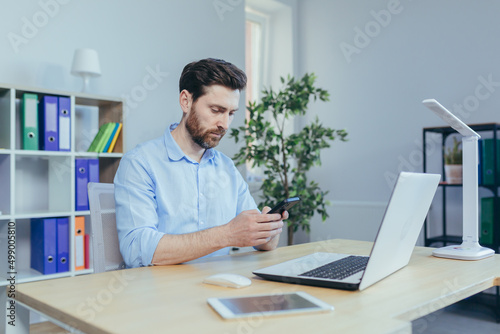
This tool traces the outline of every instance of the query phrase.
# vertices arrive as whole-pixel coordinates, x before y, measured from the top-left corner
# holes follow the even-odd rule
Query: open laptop
[[[258,270],[253,271],[254,274],[268,280],[350,290],[362,290],[381,280],[407,265],[409,261],[435,193],[441,176],[436,174],[400,172],[394,187],[381,224],[376,237],[370,256],[357,256],[348,254],[328,253],[315,253]]]

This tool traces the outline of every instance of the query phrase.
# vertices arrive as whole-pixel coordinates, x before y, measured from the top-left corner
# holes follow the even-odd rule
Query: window
[[[260,93],[263,88],[263,78],[265,59],[265,33],[267,26],[267,17],[253,10],[247,9],[245,47],[245,71],[247,75],[247,82],[245,106],[248,106],[249,102],[253,102],[259,99]],[[263,174],[262,169],[257,167],[252,168],[252,162],[246,162],[247,180],[249,183],[262,181]],[[248,121],[249,115],[248,110],[246,110],[246,118]]]
[[[246,15],[246,28],[245,71],[248,79],[246,93],[245,106],[251,101],[259,101],[263,88],[270,88],[279,89],[282,85],[279,77],[286,77],[293,74],[293,46],[292,7],[280,1],[272,0],[261,1],[257,0],[247,0]],[[251,188],[255,185],[251,183],[260,183],[264,177],[263,169],[258,167],[252,168],[251,163],[247,163],[246,170],[247,180]],[[293,119],[288,128],[293,132],[294,126]],[[246,115],[248,119],[248,110]]]
[[[245,69],[248,79],[247,85],[245,105],[248,105],[248,102],[258,100],[263,83],[263,71],[265,59],[264,45],[265,41],[265,36],[264,34],[267,27],[267,17],[263,14],[247,9],[246,28],[245,55]]]

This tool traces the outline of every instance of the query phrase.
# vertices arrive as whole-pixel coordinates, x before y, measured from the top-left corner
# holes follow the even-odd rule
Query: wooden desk
[[[500,285],[500,255],[479,261],[463,261],[442,259],[431,256],[431,248],[417,247],[408,266],[376,284],[361,292],[354,292],[265,281],[253,275],[252,270],[317,251],[347,253],[367,255],[373,243],[347,240],[331,240],[282,248],[269,252],[256,252],[213,258],[198,263],[158,267],[148,267],[21,284],[17,286],[16,300],[27,306],[81,331],[91,333],[157,333],[161,332],[178,333],[342,333],[411,333],[411,321],[496,285]],[[223,320],[206,303],[208,297],[226,297],[291,291],[304,291],[334,306],[335,310],[330,313],[275,317],[259,317],[242,320]],[[204,277],[220,272],[238,273],[253,279],[253,284],[248,288],[234,289],[202,284]]]

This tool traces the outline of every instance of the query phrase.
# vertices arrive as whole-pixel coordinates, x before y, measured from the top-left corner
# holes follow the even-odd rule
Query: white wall
[[[81,79],[71,75],[70,70],[73,53],[76,48],[89,47],[97,50],[100,57],[102,77],[90,81],[90,93],[107,96],[123,97],[128,96],[126,124],[126,146],[129,150],[143,141],[160,136],[171,122],[180,120],[181,112],[178,106],[178,80],[184,65],[191,61],[207,57],[222,58],[244,68],[244,1],[208,0],[150,0],[146,1],[116,0],[101,1],[93,0],[80,1],[72,0],[22,0],[18,1],[3,1],[0,20],[0,82],[71,91],[81,91]],[[223,140],[220,149],[228,153],[234,152],[232,140]],[[147,87],[157,84],[156,88],[149,90],[144,89],[143,80],[147,80]],[[242,112],[235,122],[242,125],[244,117]],[[156,81],[151,79],[150,72],[159,73]],[[245,110],[243,104],[239,108]]]
[[[500,3],[492,0],[476,2],[470,0],[370,1],[328,0],[281,0],[293,7],[292,22],[298,22],[293,29],[293,68],[297,76],[307,72],[316,72],[320,86],[331,92],[331,102],[311,104],[310,119],[318,114],[326,126],[347,129],[350,141],[346,143],[334,142],[331,148],[323,152],[323,165],[310,174],[330,193],[328,198],[343,210],[330,209],[330,214],[346,212],[333,220],[348,234],[344,224],[359,217],[355,224],[377,224],[380,218],[355,215],[363,210],[348,209],[369,203],[376,207],[388,199],[392,185],[390,178],[400,170],[421,170],[420,145],[423,127],[444,125],[439,119],[421,105],[421,99],[434,97],[454,111],[454,104],[466,104],[467,110],[458,115],[468,123],[500,122],[496,108],[500,99],[500,66],[499,21]],[[130,96],[128,105],[126,146],[129,150],[141,142],[161,135],[168,124],[181,118],[177,100],[178,79],[183,66],[190,61],[206,57],[220,57],[244,67],[244,0],[139,1],[55,0],[22,0],[13,2],[4,1],[0,15],[0,82],[73,91],[80,90],[81,80],[69,74],[74,49],[82,47],[94,48],[99,52],[103,76],[91,81],[91,93],[108,96]],[[161,71],[157,88],[146,92],[148,96],[137,96],[148,74],[148,69]],[[318,236],[335,237],[339,235],[333,224],[321,224],[316,220],[313,224],[312,240]],[[230,156],[235,150],[233,142],[227,137],[219,148]],[[357,47],[357,52],[347,57],[340,47]],[[10,40],[16,35],[24,41],[16,47]],[[244,113],[240,113],[234,123],[242,125]],[[390,19],[381,13],[389,7],[392,11]],[[358,32],[367,30],[371,36],[369,40]],[[481,82],[494,81],[487,87]],[[32,24],[36,29],[27,29]]]
[[[331,215],[335,217],[335,212],[348,212],[342,217],[337,217],[332,224],[322,225],[317,219],[313,224],[312,239],[337,237],[339,228],[334,225],[355,226],[361,236],[364,232],[358,225],[380,223],[379,214],[372,217],[360,216],[355,203],[379,203],[388,201],[394,177],[400,170],[422,171],[421,151],[422,127],[444,126],[443,122],[421,104],[424,98],[435,98],[468,123],[500,122],[500,44],[497,39],[500,34],[500,2],[496,1],[410,0],[393,1],[389,0],[359,1],[337,0],[308,0],[299,2],[298,18],[299,24],[299,73],[314,72],[319,76],[318,85],[331,93],[331,102],[312,104],[309,120],[317,114],[325,125],[335,128],[345,128],[349,133],[349,143],[336,142],[322,154],[323,166],[310,174],[326,189],[330,191],[329,198],[343,209],[330,208]],[[342,47],[351,50],[352,54],[342,51]]]

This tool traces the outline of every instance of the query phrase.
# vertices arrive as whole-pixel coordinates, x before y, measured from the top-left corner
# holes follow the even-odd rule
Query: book
[[[106,127],[105,127],[102,139],[96,148],[96,152],[100,153],[104,152],[104,148],[109,140],[110,136],[111,136],[114,129],[116,125],[116,123],[110,122],[111,123],[107,123]]]
[[[108,150],[112,141],[115,136],[116,133],[119,126],[119,123],[115,123],[115,125],[104,147],[102,151],[103,152],[108,152]]]
[[[91,152],[96,152],[101,153],[110,135],[115,126],[115,123],[111,122],[109,122],[104,124],[100,127],[98,132],[92,142],[88,150],[86,151]]]
[[[118,127],[109,147],[107,152],[109,153],[113,152],[113,150],[116,144],[118,138],[121,132],[122,127],[122,123],[118,123]]]

